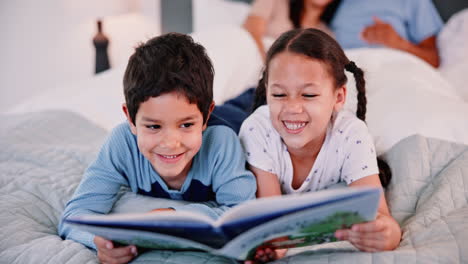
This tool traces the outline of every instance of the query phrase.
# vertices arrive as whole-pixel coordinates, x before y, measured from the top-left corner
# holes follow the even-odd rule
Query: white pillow
[[[212,61],[215,70],[214,85],[214,99],[217,104],[221,104],[225,101],[238,95],[249,88],[257,86],[261,70],[263,66],[263,62],[256,45],[250,34],[244,29],[237,25],[223,25],[197,32],[191,34],[195,41],[203,45],[207,50],[208,55]]]
[[[417,134],[461,143],[468,144],[468,104],[461,99],[454,90],[450,83],[445,80],[440,73],[428,64],[416,57],[407,53],[390,49],[365,49],[346,50],[346,55],[365,71],[366,77],[367,99],[367,124],[374,138],[378,154],[381,154],[389,149],[400,140],[410,135]],[[354,78],[351,74],[347,74],[349,80],[347,101],[345,107],[355,112],[357,99]]]
[[[98,75],[70,85],[63,85],[55,89],[50,90],[42,95],[29,99],[6,112],[7,113],[16,113],[35,112],[50,109],[60,109],[72,111],[80,114],[94,123],[108,130],[110,130],[118,124],[126,120],[122,108],[122,103],[124,103],[123,87],[122,83],[125,65],[122,65],[118,67],[104,72]]]
[[[461,97],[468,103],[468,45],[467,47],[468,39],[468,9],[460,11],[451,17],[438,36],[437,41],[441,59],[440,71],[445,78],[450,81]]]

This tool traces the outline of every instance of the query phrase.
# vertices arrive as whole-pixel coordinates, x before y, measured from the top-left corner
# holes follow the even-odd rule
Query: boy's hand
[[[97,253],[98,258],[101,263],[112,264],[121,264],[130,262],[137,254],[137,250],[136,246],[132,245],[121,247],[116,247],[114,243],[99,236],[95,236],[94,241],[97,248]]]
[[[356,224],[351,227],[351,229],[346,229],[338,230],[334,233],[336,237],[341,240],[347,240],[360,250],[370,252],[382,251],[395,249],[399,245],[401,237],[401,230],[397,222],[392,218],[383,214],[379,214],[376,220],[369,222],[360,224]]]
[[[243,263],[245,264],[249,264],[266,263],[275,260],[279,259],[285,256],[287,252],[287,249],[276,249],[276,250],[268,248],[262,248],[257,250],[253,260],[248,260]]]

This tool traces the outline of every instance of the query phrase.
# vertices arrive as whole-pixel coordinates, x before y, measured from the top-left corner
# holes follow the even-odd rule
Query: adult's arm
[[[404,39],[401,42],[396,48],[410,53],[424,60],[436,68],[440,66],[440,61],[437,47],[436,42],[436,36],[431,36],[424,40],[418,44],[414,44]]]
[[[413,43],[400,36],[390,24],[383,21],[377,17],[373,17],[375,23],[367,27],[362,31],[361,36],[365,41],[371,44],[378,44],[410,53],[422,59],[432,65],[432,66],[436,68],[440,65],[438,50],[436,44],[436,36],[434,35],[427,38],[416,44]]]
[[[262,56],[263,60],[265,60],[266,54],[265,48],[262,40],[264,35],[266,31],[267,21],[262,17],[254,15],[249,15],[243,25],[243,26],[250,34],[254,40],[256,44],[261,56]]]
[[[277,5],[277,0],[273,1],[269,0],[256,0],[252,3],[249,15],[243,25],[244,28],[250,33],[254,40],[263,59],[265,59],[266,51],[262,40],[266,32],[269,20],[272,16],[275,5]]]

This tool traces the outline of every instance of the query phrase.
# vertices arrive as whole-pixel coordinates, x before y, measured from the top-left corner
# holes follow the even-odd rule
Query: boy
[[[199,211],[215,218],[231,207],[244,201],[255,198],[256,186],[255,178],[245,167],[245,159],[237,136],[231,129],[223,126],[212,126],[207,129],[207,121],[214,107],[212,86],[214,72],[211,62],[202,46],[193,42],[190,36],[175,33],[171,33],[154,38],[136,48],[135,52],[130,58],[124,77],[125,102],[123,109],[128,121],[116,127],[102,147],[96,159],[85,172],[82,180],[71,200],[67,203],[62,219],[75,215],[98,213],[105,214],[111,210],[121,186],[129,186],[132,192],[156,197],[197,202],[216,201],[218,207],[212,208],[200,203],[195,203],[163,210],[190,210]],[[134,245],[119,247],[104,238],[90,234],[60,223],[59,232],[62,237],[74,240],[97,250],[100,262],[125,263],[137,256],[137,250]]]

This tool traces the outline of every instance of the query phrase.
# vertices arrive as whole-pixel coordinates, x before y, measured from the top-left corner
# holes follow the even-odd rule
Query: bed
[[[50,110],[35,113],[2,115],[3,124],[0,130],[0,205],[2,212],[0,216],[0,263],[97,263],[96,254],[79,243],[62,239],[57,235],[57,225],[64,207],[80,180],[82,173],[95,154],[106,134],[105,130],[78,114],[63,110]],[[337,262],[360,263],[466,263],[468,259],[468,246],[465,242],[468,237],[468,194],[468,146],[442,140],[413,135],[395,144],[384,156],[393,170],[394,178],[386,193],[391,212],[403,228],[403,239],[396,251],[376,253],[357,252],[347,241],[291,250],[289,256],[275,263],[333,263]],[[147,251],[142,254],[132,263],[237,263],[232,260],[200,252]],[[143,212],[159,206],[169,206],[175,202],[135,195],[123,189],[113,212]]]
[[[375,253],[358,252],[346,241],[290,250],[287,257],[274,263],[468,263],[468,257],[468,184],[468,92],[466,71],[468,67],[468,52],[464,46],[455,43],[468,43],[468,11],[461,11],[449,20],[439,38],[443,65],[438,71],[411,55],[388,49],[366,49],[346,50],[347,55],[366,71],[368,85],[368,108],[367,123],[375,141],[377,150],[391,166],[394,177],[386,193],[391,212],[403,228],[402,244],[394,251]],[[100,75],[47,92],[1,114],[0,141],[0,263],[98,263],[95,253],[80,244],[60,238],[57,234],[57,225],[64,207],[80,180],[82,174],[111,128],[125,119],[120,107],[123,101],[122,78],[125,64]],[[198,31],[191,35],[206,47],[215,67],[215,99],[218,104],[255,84],[262,66],[255,44],[247,33],[234,23],[224,24]],[[143,253],[131,263],[237,263],[232,260],[199,252],[148,251]],[[163,204],[167,206],[171,201],[134,195],[122,189],[119,200],[113,208],[113,212],[145,211]],[[353,81],[348,84],[347,108],[352,109],[355,105]],[[246,10],[241,3],[227,3],[231,7]]]

